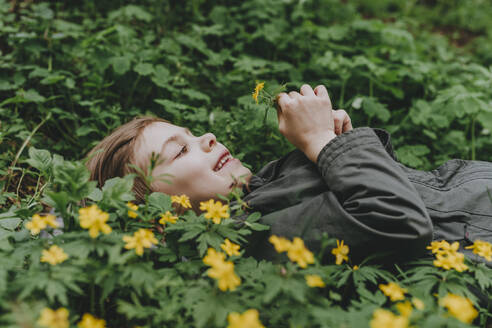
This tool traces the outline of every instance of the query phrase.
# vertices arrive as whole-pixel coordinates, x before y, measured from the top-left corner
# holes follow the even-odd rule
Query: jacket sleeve
[[[339,228],[346,231],[334,231],[336,235],[344,236],[347,244],[355,246],[356,253],[365,256],[374,251],[392,251],[402,258],[409,258],[424,254],[426,245],[432,240],[432,223],[423,201],[413,185],[395,160],[388,135],[384,130],[374,130],[368,127],[361,127],[342,134],[330,141],[321,151],[317,159],[317,167],[330,192],[326,197],[336,197],[339,205],[330,209],[338,213],[339,219],[351,222],[340,222]]]

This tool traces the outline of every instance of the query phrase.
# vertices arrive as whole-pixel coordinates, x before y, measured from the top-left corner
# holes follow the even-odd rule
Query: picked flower
[[[226,219],[230,217],[230,215],[228,211],[230,207],[226,204],[227,205],[221,205],[223,204],[219,201],[216,202],[212,199],[209,200],[205,202],[200,202],[200,210],[205,211],[206,211],[205,215],[203,216],[207,219],[211,219],[215,224],[220,224],[221,220],[222,219]]]
[[[56,310],[53,310],[49,308],[45,308],[41,311],[40,316],[37,322],[39,326],[51,328],[68,328],[69,326],[68,315],[69,317],[69,311],[63,307]]]
[[[88,313],[85,313],[82,318],[82,320],[76,325],[80,328],[106,328],[106,321],[103,319],[99,319],[95,317]]]
[[[89,229],[89,234],[92,238],[96,238],[99,234],[100,231],[105,234],[109,234],[112,230],[110,226],[106,222],[109,218],[109,214],[99,209],[97,205],[95,204],[88,207],[79,209],[79,216],[80,226],[85,229]]]
[[[407,289],[403,288],[402,288],[397,284],[393,282],[389,282],[387,285],[381,284],[380,283],[379,287],[383,292],[385,295],[389,297],[391,301],[395,301],[402,300],[406,297],[404,295],[407,291]]]
[[[280,253],[288,251],[291,246],[292,243],[287,239],[282,237],[279,237],[275,235],[271,235],[269,239],[269,242],[273,244],[277,252]]]
[[[287,255],[291,261],[296,262],[302,268],[306,268],[308,264],[314,263],[314,257],[312,253],[306,248],[302,239],[298,237],[295,237],[290,247],[287,252]]]
[[[54,215],[47,215],[43,217],[38,214],[34,214],[36,215],[33,215],[32,220],[26,223],[26,228],[30,230],[32,235],[36,235],[40,233],[41,230],[45,229],[48,225],[54,228],[56,228],[59,226]]]
[[[473,253],[485,258],[488,261],[492,261],[492,244],[488,242],[480,240],[475,240],[474,244],[470,246],[465,247],[465,249],[472,249]]]
[[[387,310],[378,308],[373,312],[373,316],[370,322],[370,328],[404,328],[408,327],[408,319],[402,316],[398,316]]]
[[[262,324],[259,319],[259,312],[255,309],[250,309],[241,314],[236,312],[232,312],[228,315],[227,319],[229,324],[226,328],[266,328]]]
[[[175,224],[178,219],[178,217],[173,215],[170,211],[166,211],[166,213],[162,214],[160,219],[159,222],[160,224],[164,225],[167,223]]]
[[[127,205],[128,209],[129,209],[127,213],[128,217],[133,218],[137,218],[138,214],[136,211],[139,209],[138,205],[131,203],[133,202],[128,202]]]
[[[180,205],[185,208],[192,208],[189,197],[183,194],[183,195],[178,196],[178,195],[171,196],[171,201],[172,203],[176,203]]]
[[[332,249],[332,254],[335,255],[336,259],[336,265],[341,265],[344,261],[348,261],[349,246],[345,245],[343,240],[340,242],[337,238],[337,247]]]
[[[310,287],[320,287],[322,288],[326,286],[326,285],[323,281],[319,275],[306,275],[305,277],[307,285]]]
[[[40,259],[41,262],[47,262],[51,264],[51,265],[55,265],[59,263],[61,263],[68,259],[68,255],[63,251],[63,249],[55,245],[52,245],[48,250],[44,250],[42,251],[42,255]]]
[[[153,244],[157,244],[158,240],[154,236],[153,232],[148,229],[142,228],[135,232],[133,236],[123,236],[123,240],[126,244],[124,247],[127,249],[135,249],[136,255],[142,256],[145,248],[150,248]]]
[[[256,84],[254,92],[253,91],[252,96],[256,103],[258,104],[258,97],[260,93],[260,92],[264,87],[265,82],[261,82]]]
[[[221,243],[221,249],[226,252],[227,255],[230,256],[235,255],[239,256],[240,254],[239,252],[240,246],[231,242],[227,237],[222,245]]]
[[[463,322],[469,324],[478,316],[478,311],[474,308],[472,302],[468,298],[453,294],[449,293],[439,301],[440,305],[446,307],[450,315]]]

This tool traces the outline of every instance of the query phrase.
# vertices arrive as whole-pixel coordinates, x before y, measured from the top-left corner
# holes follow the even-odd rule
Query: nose
[[[207,152],[211,151],[213,147],[216,143],[216,138],[214,134],[210,133],[205,133],[207,134],[202,135],[200,142],[202,149]]]

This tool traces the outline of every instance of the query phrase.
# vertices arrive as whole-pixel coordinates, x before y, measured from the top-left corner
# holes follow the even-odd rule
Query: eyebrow
[[[161,147],[160,154],[164,154],[163,153],[166,147],[169,143],[177,141],[177,139],[181,136],[178,134],[174,134],[174,135],[170,137],[163,143]],[[188,128],[184,128],[185,132],[190,135],[192,135],[191,131]],[[166,161],[166,158],[163,159]]]

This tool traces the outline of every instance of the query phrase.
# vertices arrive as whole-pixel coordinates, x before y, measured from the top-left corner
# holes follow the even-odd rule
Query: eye
[[[187,151],[187,149],[186,145],[182,147],[181,150],[176,157],[177,158],[179,157]]]

